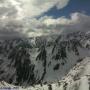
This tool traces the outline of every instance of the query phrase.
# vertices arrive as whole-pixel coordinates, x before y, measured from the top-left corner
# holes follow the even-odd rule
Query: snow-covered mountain
[[[2,89],[9,88],[17,90],[90,90],[90,57],[87,57],[85,58],[81,61],[76,64],[69,72],[66,76],[62,78],[62,80],[55,82],[44,84],[40,84],[28,87],[29,88],[14,86],[15,85],[11,85],[3,81],[0,82],[0,87],[4,88]]]
[[[46,87],[44,88],[48,88],[49,86],[49,90],[51,90],[51,83],[53,83],[53,88],[54,88],[54,82],[56,86],[57,84],[57,82],[61,80],[62,80],[62,78],[68,74],[68,73],[77,63],[82,61],[83,62],[88,60],[82,60],[86,57],[89,57],[90,55],[90,33],[88,32],[74,32],[76,33],[72,33],[60,35],[45,36],[39,37],[26,39],[22,39],[4,40],[0,40],[0,80],[3,81],[8,82],[6,83],[22,86],[27,86],[39,84],[50,84],[48,87],[44,85]],[[78,80],[82,82],[83,78],[86,80],[85,78],[89,78],[87,77],[89,76],[79,76],[82,77],[82,78]],[[66,83],[62,83],[62,87],[60,84],[59,88],[63,87],[63,84],[65,84],[65,88],[67,86]],[[64,90],[78,90],[76,89],[61,89]],[[65,77],[65,80],[69,78],[67,77],[69,76]],[[39,90],[43,90],[44,89],[37,89]],[[74,74],[71,74],[70,77]],[[74,81],[74,83],[77,82],[77,81]],[[72,81],[72,77],[70,80]],[[82,72],[81,75],[83,75]],[[57,88],[56,90],[59,90]],[[44,87],[39,87],[42,88]],[[45,89],[46,90],[48,90],[48,89]],[[82,90],[84,89],[79,89]],[[31,90],[33,90],[32,88]],[[36,88],[35,90],[37,90]],[[84,90],[86,90],[85,88]],[[89,62],[89,59],[88,61]],[[76,73],[75,74],[76,76]]]

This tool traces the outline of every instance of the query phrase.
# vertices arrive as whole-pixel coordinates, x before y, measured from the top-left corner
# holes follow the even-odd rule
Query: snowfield
[[[47,83],[46,85],[44,84],[36,85],[32,87],[24,88],[26,87],[22,88],[24,87],[16,87],[20,89],[18,90],[90,90],[90,57],[86,57],[84,60],[78,63],[76,63],[78,64],[74,66],[73,69],[70,70],[68,74],[64,77],[63,76],[62,80],[59,81],[54,83],[55,82],[51,83]],[[7,87],[11,87],[12,88],[17,86],[11,85],[3,81],[1,82],[0,83],[0,87],[5,87],[3,88]]]

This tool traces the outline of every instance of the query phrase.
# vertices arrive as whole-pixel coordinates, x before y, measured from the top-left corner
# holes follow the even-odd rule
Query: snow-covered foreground
[[[87,57],[83,59],[83,61],[76,63],[78,64],[74,66],[73,69],[70,70],[68,74],[64,77],[62,78],[63,79],[57,82],[49,83],[45,84],[37,85],[31,87],[25,88],[21,87],[17,87],[16,89],[13,90],[19,90],[17,89],[22,90],[90,90],[90,57]],[[11,85],[3,81],[1,82],[0,83],[0,87],[5,87],[3,88],[7,87],[11,87],[12,88],[17,86],[15,86]]]

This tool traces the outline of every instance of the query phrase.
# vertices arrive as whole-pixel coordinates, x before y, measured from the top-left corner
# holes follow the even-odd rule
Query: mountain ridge
[[[78,32],[74,32],[76,33],[71,33],[63,35],[48,37],[40,37],[29,39],[8,40],[1,40],[0,43],[0,50],[1,48],[0,55],[0,80],[3,81],[3,80],[7,82],[15,85],[24,86],[28,86],[37,84],[41,83],[45,83],[56,82],[66,75],[72,67],[84,58],[90,56],[90,33]]]

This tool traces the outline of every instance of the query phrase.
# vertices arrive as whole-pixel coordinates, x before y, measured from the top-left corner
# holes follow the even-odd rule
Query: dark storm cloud
[[[25,35],[23,33],[23,27],[24,29],[23,23],[20,22],[22,21],[16,20],[5,20],[7,19],[0,21],[0,38],[6,39],[4,38],[8,39],[12,38],[10,39],[14,38],[18,38],[25,37]]]
[[[17,10],[16,6],[9,2],[11,0],[0,0],[0,39],[9,39],[16,38],[25,37],[25,34],[23,34],[24,25],[22,20],[16,19],[19,18],[18,13],[18,8]]]

